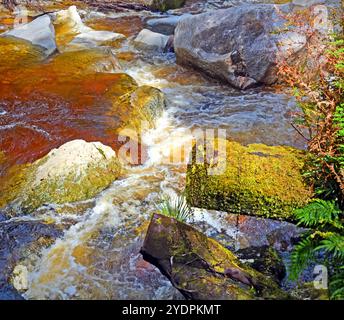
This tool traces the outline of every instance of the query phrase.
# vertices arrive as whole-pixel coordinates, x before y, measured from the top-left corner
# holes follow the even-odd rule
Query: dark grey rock
[[[261,4],[259,5],[244,5],[227,9],[217,10],[187,17],[180,21],[175,30],[174,47],[178,63],[191,66],[205,72],[211,76],[227,82],[233,86],[241,89],[245,89],[260,84],[273,84],[277,79],[276,59],[287,59],[294,60],[298,58],[307,43],[307,36],[299,31],[290,29],[284,31],[286,21],[283,17],[283,13],[291,12],[293,5],[277,5]]]

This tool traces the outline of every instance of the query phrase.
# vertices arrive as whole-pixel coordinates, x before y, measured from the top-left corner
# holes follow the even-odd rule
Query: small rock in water
[[[17,265],[14,269],[12,275],[12,282],[15,289],[16,289],[20,292],[26,291],[28,288],[28,271],[26,266],[21,265]]]
[[[174,31],[179,21],[183,18],[187,16],[190,16],[190,14],[183,14],[185,15],[177,16],[172,16],[161,18],[157,18],[151,19],[146,22],[147,28],[154,32],[159,33],[166,35],[170,35],[174,34]]]
[[[170,37],[162,34],[153,32],[147,29],[143,29],[134,40],[135,46],[141,49],[141,48],[145,50],[150,50],[162,52],[166,51],[167,49]]]
[[[26,40],[33,44],[43,48],[45,53],[48,55],[52,54],[57,48],[55,40],[55,31],[51,19],[48,15],[44,15],[37,18],[30,23],[21,25],[1,35],[2,36],[9,36],[21,39]]]

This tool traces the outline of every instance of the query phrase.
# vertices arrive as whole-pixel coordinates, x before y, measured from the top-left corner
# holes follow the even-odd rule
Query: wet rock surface
[[[271,277],[272,279],[278,283],[282,282],[286,275],[286,269],[282,259],[278,252],[271,247],[267,246],[261,247],[250,247],[245,249],[241,249],[235,252],[235,253],[240,260],[256,270],[267,276]]]
[[[262,216],[267,218],[286,219],[291,217],[293,210],[306,204],[312,196],[311,188],[305,184],[301,172],[304,162],[304,154],[297,149],[282,147],[272,147],[259,144],[244,146],[234,142],[219,139],[216,146],[206,142],[193,148],[191,164],[188,165],[186,184],[186,194],[187,200],[192,206],[209,209]]]
[[[2,36],[6,36],[13,37],[25,40],[31,43],[36,46],[43,48],[46,55],[52,54],[57,48],[55,40],[55,31],[51,19],[48,14],[43,16],[39,17],[33,21],[25,25],[21,25],[14,28],[14,29],[2,34]]]
[[[302,57],[301,51],[307,43],[307,38],[305,34],[291,30],[283,31],[283,26],[288,22],[282,17],[293,9],[288,5],[277,6],[273,5],[243,5],[240,6],[187,17],[179,22],[175,30],[174,45],[178,63],[194,67],[212,76],[227,82],[236,88],[245,89],[260,84],[271,84],[277,81],[276,60],[281,59],[296,60]]]
[[[169,37],[163,34],[153,32],[147,29],[143,29],[138,35],[135,39],[134,42],[136,46],[137,47],[142,49],[163,52],[169,49],[168,48]]]
[[[243,264],[228,250],[215,241],[207,237],[192,227],[165,216],[155,214],[152,218],[141,252],[144,259],[157,266],[164,275],[169,278],[172,284],[188,299],[224,299],[228,300],[264,298],[273,299],[284,299],[289,296],[279,289],[275,282],[258,272]]]
[[[52,225],[49,225],[42,222],[32,221],[26,221],[6,220],[0,220],[0,289],[0,299],[8,300],[17,299],[24,299],[13,286],[10,282],[12,272],[16,264],[22,260],[39,253],[42,248],[51,244],[54,240],[62,235],[62,232]]]

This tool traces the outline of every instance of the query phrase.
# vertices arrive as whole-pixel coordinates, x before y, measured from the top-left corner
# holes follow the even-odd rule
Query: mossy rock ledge
[[[59,204],[84,200],[91,198],[109,186],[112,182],[118,178],[121,172],[121,166],[115,152],[109,147],[104,145],[99,142],[86,142],[83,140],[74,140],[64,144],[57,149],[51,150],[47,155],[33,163],[19,168],[0,188],[0,208],[8,204],[17,212],[31,212],[44,204],[54,203]]]
[[[290,147],[278,146],[267,146],[263,144],[254,144],[243,146],[238,143],[219,139],[214,147],[207,143],[202,146],[193,148],[192,159],[187,169],[186,192],[187,201],[194,207],[244,214],[253,215],[283,220],[291,218],[294,209],[304,206],[312,198],[312,189],[304,183],[301,171],[304,165],[305,152]]]
[[[141,252],[145,260],[156,266],[187,299],[200,300],[209,300],[213,299],[230,300],[273,299],[288,299],[288,294],[281,290],[274,281],[248,266],[240,262],[233,253],[222,246],[214,240],[206,236],[192,227],[167,216],[156,214],[152,217]]]

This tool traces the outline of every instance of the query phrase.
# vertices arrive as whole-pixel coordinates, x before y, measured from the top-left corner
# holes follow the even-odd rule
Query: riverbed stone
[[[267,246],[260,247],[250,247],[236,251],[235,253],[239,258],[243,262],[247,264],[256,270],[269,277],[276,282],[280,284],[286,275],[286,269],[281,256],[273,247]]]
[[[155,10],[162,11],[162,12],[166,11],[170,9],[175,9],[179,8],[183,6],[185,2],[185,0],[139,0],[141,1],[147,6],[152,9]]]
[[[141,252],[145,260],[155,265],[187,299],[200,300],[218,299],[223,300],[246,300],[263,298],[272,299],[285,299],[289,296],[283,292],[274,281],[255,270],[241,263],[234,254],[212,239],[207,237],[192,227],[167,216],[156,214],[152,217]]]
[[[134,43],[137,48],[152,51],[156,51],[163,52],[167,50],[169,40],[169,36],[151,31],[147,29],[143,29],[137,36],[134,41]]]
[[[276,62],[280,60],[286,60],[292,63],[301,62],[304,57],[303,50],[310,41],[305,33],[300,30],[285,29],[287,22],[283,15],[292,12],[292,6],[288,4],[284,5],[261,4],[257,5],[247,4],[226,9],[216,10],[184,18],[178,24],[175,30],[174,47],[178,63],[192,67],[206,73],[212,77],[217,78],[239,89],[246,89],[261,84],[269,85],[278,81]],[[312,44],[318,43],[320,49],[323,36],[313,35]]]
[[[46,55],[52,54],[57,48],[55,40],[55,31],[51,19],[49,15],[44,15],[37,18],[31,22],[26,24],[20,25],[9,31],[2,34],[1,36],[13,37],[25,40],[36,46],[42,47]]]
[[[14,287],[11,282],[12,275],[15,268],[17,273],[18,269],[25,270],[25,266],[17,267],[15,266],[21,261],[28,258],[33,255],[37,255],[41,249],[50,245],[57,237],[61,236],[63,232],[57,228],[52,224],[47,224],[42,221],[23,221],[5,220],[0,223],[0,298],[2,300],[22,300],[23,298],[20,294]],[[18,286],[21,290],[25,291],[25,281],[23,282],[24,286]]]
[[[102,30],[95,30],[85,25],[82,20],[77,10],[76,6],[70,6],[68,9],[59,11],[54,14],[54,24],[56,31],[56,39],[58,47],[60,51],[72,50],[76,50],[83,48],[95,47],[100,44],[107,42],[125,38],[123,34]]]
[[[176,27],[179,21],[185,17],[190,16],[190,14],[183,14],[185,15],[176,16],[178,15],[159,18],[155,18],[147,20],[146,23],[148,29],[154,32],[159,33],[166,35],[173,35]]]
[[[11,179],[7,182],[1,197],[0,203],[5,204],[11,201],[11,206],[15,208],[19,211],[31,212],[46,203],[60,203],[72,202],[89,199],[110,185],[110,183],[117,179],[121,172],[121,167],[114,151],[109,147],[97,142],[88,142],[81,140],[75,140],[68,142],[56,149],[51,150],[46,156],[29,165],[25,166]]]
[[[219,139],[193,148],[191,163],[188,165],[185,191],[188,202],[195,207],[224,211],[232,213],[253,215],[284,220],[291,218],[295,208],[303,207],[312,197],[312,190],[304,182],[301,172],[304,165],[304,152],[289,147],[277,146],[272,147],[261,144],[253,144],[246,146],[230,141]]]

